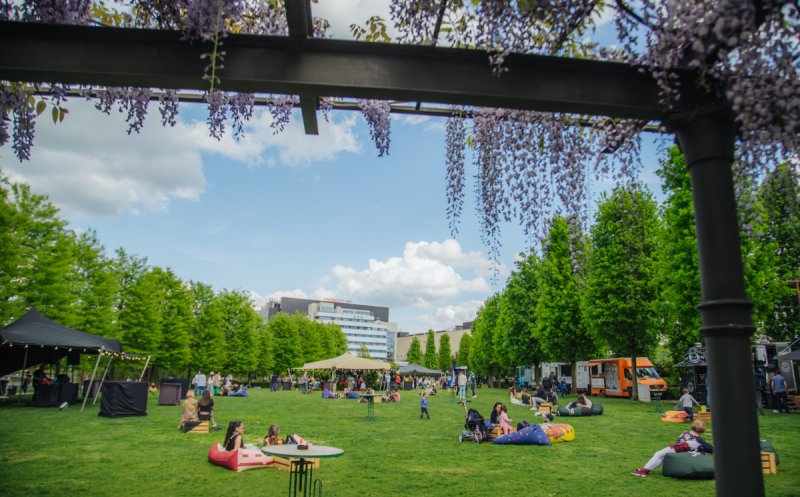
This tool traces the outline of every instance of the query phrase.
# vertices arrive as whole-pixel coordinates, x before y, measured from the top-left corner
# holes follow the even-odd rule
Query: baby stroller
[[[467,412],[465,420],[465,429],[461,434],[458,441],[472,441],[478,443],[488,439],[488,430],[486,426],[484,417],[476,410],[470,408]]]

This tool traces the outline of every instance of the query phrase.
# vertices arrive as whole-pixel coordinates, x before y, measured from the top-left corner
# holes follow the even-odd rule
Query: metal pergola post
[[[93,406],[96,404],[97,398],[98,398],[108,371],[113,360],[113,356],[109,356],[109,360],[107,364],[101,379],[99,389],[97,394],[95,394],[92,404]]]
[[[717,496],[764,497],[764,491],[759,455],[759,441],[752,376],[750,337],[754,330],[751,315],[752,303],[746,298],[732,169],[735,135],[733,117],[725,111],[693,118],[676,125],[676,133],[691,176],[700,271],[702,300],[699,306],[702,323],[700,331],[705,338],[712,406],[713,436],[715,447],[715,469]]]

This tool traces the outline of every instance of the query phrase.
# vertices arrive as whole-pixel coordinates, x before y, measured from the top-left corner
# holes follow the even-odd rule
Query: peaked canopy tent
[[[416,363],[413,363],[406,366],[401,367],[398,372],[401,375],[431,376],[440,376],[444,374],[441,370],[436,370],[427,368]]]
[[[339,370],[375,370],[386,371],[391,369],[391,365],[385,362],[372,359],[355,356],[349,353],[344,353],[342,355],[329,359],[307,363],[301,367],[293,369],[306,371],[311,370],[324,370],[328,369]]]
[[[38,312],[35,308],[31,308],[26,314],[13,323],[0,330],[0,376],[26,368],[30,364],[53,363],[68,355],[77,356],[82,353],[93,354],[119,354],[123,351],[118,340],[102,337],[67,327],[49,319]]]

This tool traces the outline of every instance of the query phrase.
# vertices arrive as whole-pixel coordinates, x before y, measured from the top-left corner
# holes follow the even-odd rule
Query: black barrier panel
[[[144,382],[104,382],[102,390],[101,406],[99,414],[101,416],[113,418],[133,416],[145,416],[147,403],[148,385]]]
[[[162,381],[160,389],[159,397],[158,401],[159,405],[179,405],[182,397],[182,388],[181,384],[175,383],[163,383]]]
[[[191,381],[188,379],[170,378],[162,379],[160,388],[163,388],[163,384],[179,384],[181,387],[180,399],[185,399],[187,391],[191,388]]]

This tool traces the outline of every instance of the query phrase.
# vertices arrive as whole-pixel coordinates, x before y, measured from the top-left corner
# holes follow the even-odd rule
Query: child
[[[284,440],[280,438],[279,433],[279,426],[274,424],[269,426],[268,432],[265,438],[264,437],[263,445],[267,446],[274,445],[280,445],[284,444]]]
[[[499,419],[501,428],[504,434],[508,434],[512,432],[511,424],[512,420],[508,416],[507,412],[507,408],[503,403],[500,407],[500,412]]]
[[[422,393],[420,404],[420,419],[422,419],[424,414],[427,418],[430,421],[430,417],[428,407],[428,395],[426,391]]]
[[[699,402],[689,393],[687,388],[682,388],[682,395],[679,400],[679,403],[684,410],[687,414],[690,422],[694,421],[693,414],[693,410],[692,408],[694,404],[700,406]]]
[[[660,466],[667,454],[691,451],[706,453],[713,453],[713,446],[701,437],[705,430],[705,423],[701,420],[696,420],[692,422],[691,429],[682,433],[678,438],[676,443],[656,452],[643,468],[636,469],[632,474],[636,476],[646,477],[648,473]]]

